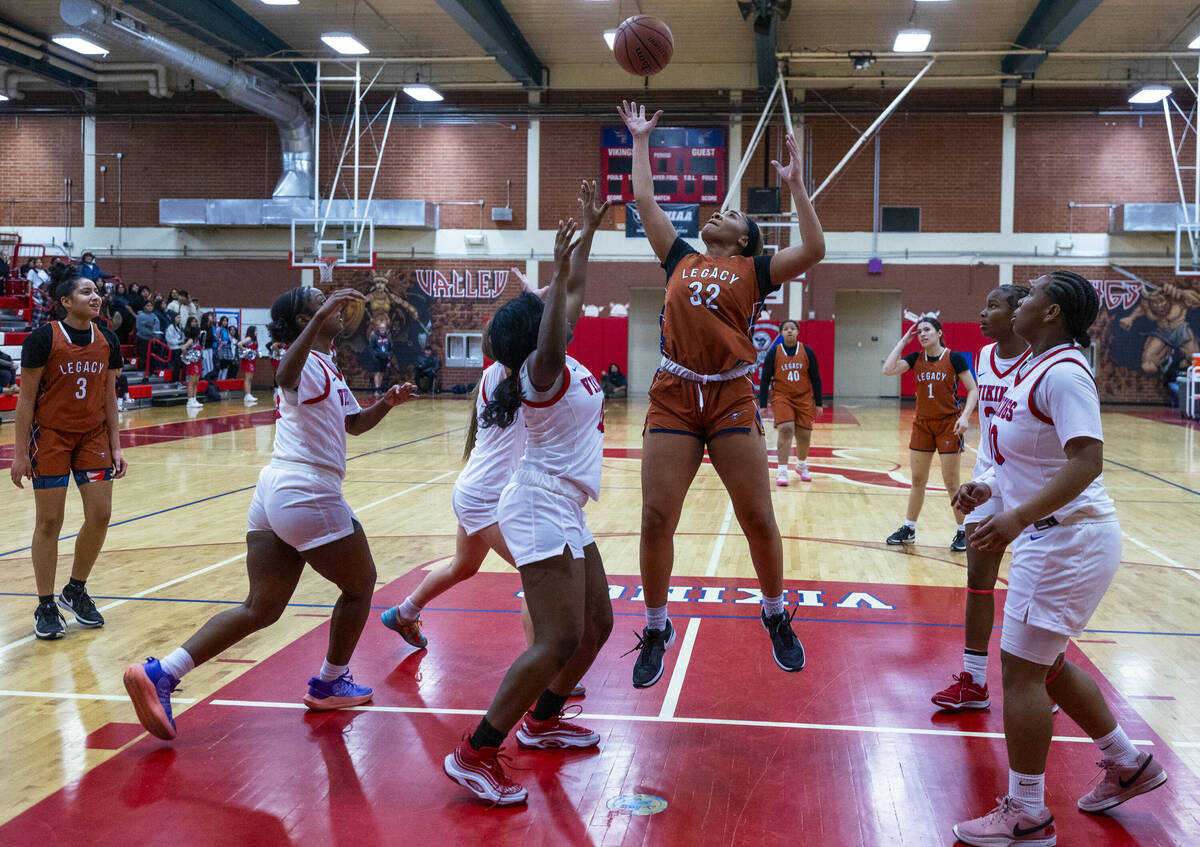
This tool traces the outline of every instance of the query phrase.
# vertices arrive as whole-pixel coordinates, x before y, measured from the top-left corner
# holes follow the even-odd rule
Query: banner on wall
[[[772,346],[780,336],[778,322],[760,319],[751,326],[751,338],[757,353],[757,362],[755,370],[750,374],[756,393],[759,388],[762,368],[766,355]]]
[[[506,269],[480,270],[449,271],[449,276],[439,269],[428,268],[415,270],[416,280],[421,290],[431,297],[440,299],[445,298],[493,300],[500,296],[508,282],[510,271]]]
[[[690,203],[659,203],[660,207],[667,215],[679,236],[685,238],[699,238],[699,205]],[[626,207],[626,225],[625,229],[627,238],[640,238],[646,236],[636,202],[629,202]]]
[[[1175,379],[1182,367],[1186,367],[1200,350],[1200,290],[1187,281],[1142,284],[1133,280],[1090,280],[1109,316],[1107,323],[1109,338],[1107,359],[1116,368],[1112,376],[1128,388],[1131,379],[1149,378],[1160,384],[1151,389],[1157,395]],[[1146,400],[1159,399],[1150,394]]]

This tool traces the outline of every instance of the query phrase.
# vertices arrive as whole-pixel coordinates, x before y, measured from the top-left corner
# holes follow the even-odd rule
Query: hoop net
[[[335,255],[334,257],[317,257],[317,261],[320,275],[319,280],[322,283],[333,283],[333,272],[335,267],[339,260]]]

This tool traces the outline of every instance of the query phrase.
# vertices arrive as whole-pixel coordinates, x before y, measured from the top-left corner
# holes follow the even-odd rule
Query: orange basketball
[[[673,53],[673,37],[670,29],[662,20],[646,15],[639,14],[628,18],[619,25],[615,39],[613,51],[617,62],[628,73],[643,76],[655,74],[664,69],[671,60]]]

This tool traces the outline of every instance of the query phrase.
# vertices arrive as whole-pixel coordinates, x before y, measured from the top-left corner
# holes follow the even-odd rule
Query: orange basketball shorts
[[[796,426],[805,429],[812,430],[815,414],[815,407],[811,395],[799,398],[792,398],[773,394],[771,398],[771,406],[776,426],[781,423],[794,422]]]
[[[909,446],[911,450],[922,452],[936,452],[944,454],[954,454],[961,453],[963,449],[963,441],[961,436],[954,433],[954,425],[959,416],[956,412],[947,416],[932,418],[919,416],[915,418],[911,433]]]
[[[757,431],[761,436],[764,431],[758,412],[754,387],[748,376],[726,381],[703,384],[682,379],[660,370],[656,375],[649,391],[650,406],[642,433],[667,433],[692,435],[704,441],[725,433]]]
[[[108,429],[106,423],[87,433],[71,433],[58,431],[36,424],[32,428],[30,444],[30,454],[33,471],[33,488],[38,489],[64,487],[68,485],[69,477],[73,472],[78,486],[92,482],[113,480],[113,461],[110,449]]]

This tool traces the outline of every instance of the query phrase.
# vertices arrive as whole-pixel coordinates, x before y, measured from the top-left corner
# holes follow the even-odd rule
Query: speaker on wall
[[[748,189],[746,214],[778,214],[780,210],[780,191],[778,187],[752,187]]]

